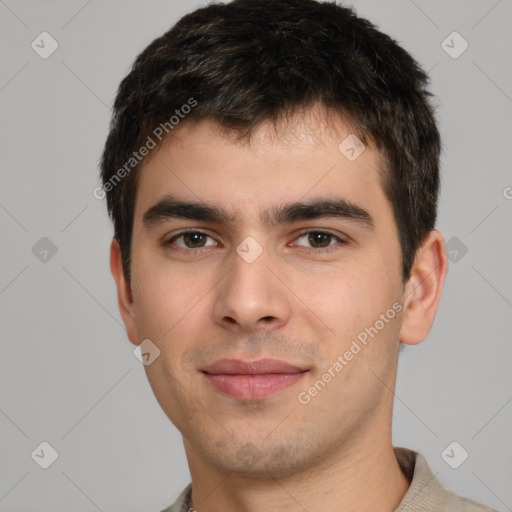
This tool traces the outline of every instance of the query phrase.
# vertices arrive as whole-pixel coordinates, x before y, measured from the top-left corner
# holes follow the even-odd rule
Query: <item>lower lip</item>
[[[212,386],[219,391],[234,398],[245,400],[259,400],[264,399],[298,382],[308,372],[299,372],[301,373],[281,374],[238,375],[224,374],[204,374]]]

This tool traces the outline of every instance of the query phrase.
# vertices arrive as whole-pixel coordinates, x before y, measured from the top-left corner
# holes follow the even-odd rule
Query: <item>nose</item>
[[[285,285],[286,279],[278,279],[280,274],[277,262],[270,259],[266,250],[255,260],[249,263],[234,251],[230,263],[232,268],[216,287],[217,293],[213,309],[213,313],[216,323],[235,333],[246,333],[258,330],[279,328],[287,324],[291,314],[290,291]]]

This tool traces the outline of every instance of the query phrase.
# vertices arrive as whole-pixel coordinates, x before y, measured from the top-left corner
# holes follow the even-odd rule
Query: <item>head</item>
[[[119,87],[109,134],[101,162],[103,186],[114,228],[110,265],[117,285],[120,309],[132,344],[149,338],[161,355],[145,368],[152,388],[164,411],[183,434],[187,452],[218,468],[249,475],[284,475],[309,466],[336,447],[342,450],[369,436],[388,436],[399,342],[417,344],[427,336],[437,308],[447,267],[443,238],[435,227],[439,179],[439,134],[428,98],[427,76],[408,53],[349,8],[307,0],[240,0],[224,5],[210,5],[185,16],[173,28],[150,44],[139,56]],[[269,358],[284,360],[302,371],[292,385],[265,398],[237,399],[212,386],[205,368],[223,357],[251,361]],[[257,450],[258,458],[244,456],[244,450]]]

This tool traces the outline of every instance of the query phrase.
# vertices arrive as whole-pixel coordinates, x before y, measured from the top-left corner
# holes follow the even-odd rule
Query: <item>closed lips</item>
[[[225,396],[239,400],[263,400],[294,384],[302,378],[308,371],[299,367],[283,361],[271,359],[263,359],[251,362],[233,359],[222,359],[208,366],[201,370],[209,383],[216,391]]]
[[[210,374],[246,375],[271,374],[289,374],[305,372],[307,370],[291,364],[284,361],[272,359],[263,359],[252,362],[234,359],[222,359],[202,369],[203,372]]]

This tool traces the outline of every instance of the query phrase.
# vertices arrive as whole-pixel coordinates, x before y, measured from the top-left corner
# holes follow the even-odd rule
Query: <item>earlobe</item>
[[[427,236],[422,245],[417,252],[409,280],[405,288],[403,300],[404,306],[404,315],[399,338],[402,343],[412,345],[422,342],[427,336],[433,324],[440,300],[446,275],[448,270],[448,260],[446,254],[444,237],[438,230],[432,230]]]
[[[135,345],[139,345],[139,338],[137,332],[136,312],[130,284],[126,279],[123,268],[121,250],[118,241],[114,238],[111,243],[110,252],[110,269],[116,284],[119,309],[126,329],[129,340]]]

